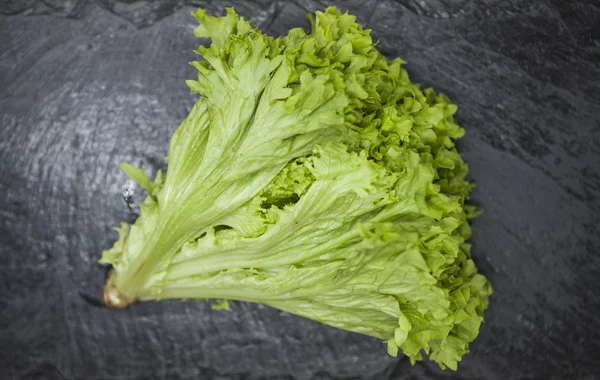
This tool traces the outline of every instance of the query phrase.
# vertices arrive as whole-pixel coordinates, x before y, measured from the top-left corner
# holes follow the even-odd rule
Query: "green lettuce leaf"
[[[122,223],[116,245],[104,252],[101,262],[114,266],[103,295],[108,306],[124,307],[138,300],[185,299],[219,299],[214,309],[228,309],[227,299],[260,303],[336,327],[380,338],[387,343],[388,354],[397,355],[399,349],[414,362],[426,354],[443,368],[455,368],[479,330],[491,291],[490,283],[477,271],[470,254],[468,220],[478,214],[474,208],[465,204],[473,185],[466,180],[468,169],[453,143],[466,132],[453,119],[457,109],[445,96],[411,82],[400,59],[388,60],[378,52],[368,30],[364,30],[352,16],[331,8],[309,17],[312,26],[310,35],[298,28],[279,38],[268,37],[229,8],[225,17],[211,17],[203,9],[193,14],[200,24],[193,34],[213,40],[211,45],[196,50],[203,60],[191,63],[198,71],[198,79],[187,84],[200,98],[171,138],[168,169],[151,181],[140,168],[122,165],[127,174],[149,192],[135,224]]]

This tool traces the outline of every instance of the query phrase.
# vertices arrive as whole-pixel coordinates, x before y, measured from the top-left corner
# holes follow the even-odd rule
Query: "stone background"
[[[169,137],[195,100],[183,82],[196,74],[186,62],[195,59],[194,19],[188,14],[199,5],[218,15],[227,4],[271,34],[282,34],[292,27],[308,25],[304,14],[329,5],[318,1],[118,1],[0,0],[0,379],[271,379],[323,380],[336,379],[599,379],[600,367],[600,8],[599,1],[402,0],[330,2],[357,15],[360,22],[373,29],[383,54],[405,58],[412,79],[447,93],[459,107],[458,119],[468,132],[460,145],[477,185],[472,201],[485,211],[474,223],[473,256],[481,271],[490,278],[495,290],[481,333],[456,373],[442,371],[427,361],[412,367],[405,358],[388,358],[384,344],[371,338],[339,330],[255,304],[233,303],[231,312],[212,311],[206,303],[173,301],[140,304],[123,311],[106,310],[98,302],[106,270],[95,262],[116,237],[110,227],[135,216],[135,207],[127,207],[123,194],[141,202],[141,194],[117,167],[122,160],[156,171],[167,152]]]

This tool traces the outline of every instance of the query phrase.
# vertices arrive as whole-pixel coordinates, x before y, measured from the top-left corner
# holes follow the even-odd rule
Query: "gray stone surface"
[[[169,136],[195,100],[183,82],[196,74],[185,62],[194,59],[191,10],[200,5],[217,14],[227,4],[271,33],[281,34],[291,27],[307,25],[304,14],[329,4],[315,1],[116,1],[0,0],[0,379],[273,379],[597,379],[600,372],[600,199],[600,7],[598,1],[403,0],[331,2],[358,15],[361,23],[373,28],[384,54],[404,57],[413,79],[447,93],[459,107],[458,119],[468,132],[461,145],[477,187],[472,201],[486,211],[474,224],[474,259],[496,288],[480,336],[456,373],[443,372],[427,361],[411,367],[407,360],[388,357],[380,341],[331,328],[259,305],[234,303],[231,312],[214,311],[201,302],[143,303],[122,311],[107,310],[97,304],[105,273],[96,262],[102,249],[109,247],[117,235],[110,228],[123,219],[135,218],[135,208],[124,203],[123,194],[132,191],[132,200],[141,201],[141,194],[117,167],[121,160],[157,170],[167,152]]]

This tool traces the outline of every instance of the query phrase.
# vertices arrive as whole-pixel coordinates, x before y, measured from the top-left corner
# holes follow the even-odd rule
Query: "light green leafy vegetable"
[[[423,352],[442,366],[454,369],[478,333],[492,287],[477,271],[470,254],[468,219],[476,215],[474,208],[464,204],[473,186],[465,179],[468,170],[452,142],[465,134],[453,117],[457,108],[445,96],[411,83],[400,59],[387,60],[376,49],[369,30],[363,30],[354,17],[330,8],[311,17],[312,31],[308,35],[300,28],[290,30],[286,37],[269,38],[229,8],[225,17],[210,17],[202,9],[193,14],[200,23],[193,34],[213,40],[209,48],[200,46],[196,52],[204,59],[191,64],[198,69],[198,79],[187,84],[200,98],[171,138],[168,169],[151,182],[140,169],[122,164],[123,170],[149,192],[136,223],[118,228],[120,236],[112,249],[105,251],[101,260],[114,268],[105,288],[104,299],[108,306],[123,307],[137,300],[184,299],[220,299],[215,308],[227,308],[226,300],[255,301],[340,328],[384,339],[392,356],[400,349],[413,361],[421,359]]]

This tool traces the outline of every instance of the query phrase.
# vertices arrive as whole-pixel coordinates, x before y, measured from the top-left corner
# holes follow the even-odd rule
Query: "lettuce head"
[[[309,17],[312,26],[310,35],[298,27],[279,39],[266,35],[229,9],[224,17],[210,17],[202,9],[192,15],[200,22],[193,34],[212,41],[209,47],[200,46],[196,52],[203,59],[191,63],[198,71],[198,79],[186,83],[199,96],[190,113],[171,137],[167,171],[150,180],[142,170],[123,163],[123,170],[149,192],[135,224],[121,223],[118,241],[102,255],[101,263],[113,265],[102,296],[109,307],[125,307],[136,301],[171,299],[219,299],[218,307],[227,307],[227,299],[260,303],[332,326],[379,338],[387,344],[388,354],[396,356],[399,349],[414,362],[425,354],[442,366],[454,369],[479,331],[492,286],[476,269],[470,253],[468,220],[477,215],[473,207],[465,204],[473,185],[466,180],[468,169],[455,147],[455,141],[465,133],[453,118],[457,107],[445,96],[411,82],[400,59],[387,59],[378,52],[369,30],[364,30],[353,16],[330,8]]]

